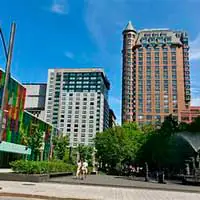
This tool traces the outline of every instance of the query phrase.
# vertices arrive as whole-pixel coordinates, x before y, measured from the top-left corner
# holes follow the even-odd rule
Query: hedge
[[[12,169],[15,173],[32,174],[44,174],[60,172],[73,172],[75,168],[75,166],[68,164],[65,163],[61,161],[32,161],[20,160],[16,160],[18,161],[11,162],[10,165]]]

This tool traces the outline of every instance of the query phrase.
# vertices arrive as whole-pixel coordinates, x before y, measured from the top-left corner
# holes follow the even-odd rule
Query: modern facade
[[[69,135],[70,141],[70,146],[77,146],[78,144],[91,145],[93,144],[93,139],[97,132],[101,132],[105,129],[109,127],[109,117],[108,94],[110,84],[105,75],[104,71],[101,69],[92,68],[86,69],[69,69],[48,69],[48,79],[46,99],[45,116],[45,120],[50,123],[62,130],[64,134]]]
[[[26,91],[22,84],[21,84],[16,80],[12,78],[10,78],[8,82],[8,86],[6,91],[6,95],[5,106],[3,112],[3,123],[1,128],[0,126],[0,131],[2,131],[2,138],[0,138],[3,141],[12,143],[16,144],[20,144],[21,143],[19,129],[21,122],[22,124],[23,116],[25,99]],[[2,70],[0,70],[0,104],[2,101],[3,91],[5,79],[5,72]]]
[[[123,48],[122,52],[123,62],[122,87],[122,123],[135,121],[140,124],[158,122],[163,121],[166,115],[172,114],[180,120],[181,111],[190,107],[190,76],[189,55],[188,36],[186,32],[178,31],[174,31],[167,29],[145,29],[140,31],[136,31],[130,21],[123,31]]]
[[[52,151],[51,140],[52,136],[55,135],[61,134],[60,130],[54,127],[50,124],[45,122],[45,121],[40,119],[28,112],[24,110],[25,101],[26,95],[26,88],[22,84],[12,77],[10,77],[8,82],[8,86],[6,92],[5,106],[3,112],[3,123],[0,129],[2,136],[0,139],[0,167],[9,167],[9,162],[18,159],[22,159],[22,154],[31,155],[31,150],[29,146],[27,149],[27,141],[24,141],[24,137],[22,135],[30,136],[31,134],[34,138],[35,131],[34,133],[31,127],[36,126],[38,131],[43,132],[43,144],[41,150],[42,153],[40,159],[48,159],[51,155]],[[5,80],[5,72],[0,68],[0,104],[2,101],[2,97]]]
[[[43,120],[44,120],[45,112],[45,106],[46,94],[46,90],[47,84],[45,83],[24,83],[23,85],[26,89],[25,107],[25,110],[37,117]]]
[[[186,123],[190,123],[196,119],[198,117],[200,117],[200,106],[191,106],[189,109],[185,110],[184,109],[181,113],[181,121]]]

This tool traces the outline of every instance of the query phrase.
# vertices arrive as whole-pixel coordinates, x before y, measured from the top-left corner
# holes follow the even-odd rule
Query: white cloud
[[[194,106],[200,106],[200,97],[196,97],[198,98],[192,98],[191,105]]]
[[[74,58],[74,54],[71,52],[65,52],[65,56],[70,59],[73,59]]]
[[[51,12],[63,15],[68,14],[68,9],[69,9],[67,0],[53,0],[50,10],[51,10]]]
[[[192,41],[190,43],[190,60],[200,60],[200,32],[197,37]]]

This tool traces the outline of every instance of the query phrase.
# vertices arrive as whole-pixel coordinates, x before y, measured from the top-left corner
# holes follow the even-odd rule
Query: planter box
[[[93,175],[97,175],[99,173],[97,172],[92,172],[89,174]]]
[[[59,173],[50,173],[49,176],[51,178],[65,176],[72,176],[73,174],[73,172],[59,172],[61,173],[57,172]]]
[[[49,179],[49,174],[25,174],[9,173],[0,173],[0,180],[13,181],[31,182],[47,182]]]

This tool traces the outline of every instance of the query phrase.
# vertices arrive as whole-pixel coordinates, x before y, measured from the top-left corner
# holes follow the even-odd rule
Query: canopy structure
[[[16,144],[3,141],[0,144],[0,151],[9,152],[21,154],[30,155],[31,153],[31,149],[29,148],[27,148],[27,146]]]
[[[179,136],[183,138],[184,140],[188,142],[188,144],[190,144],[192,148],[193,148],[195,152],[198,152],[200,149],[200,133],[183,132],[178,133],[177,136]]]

